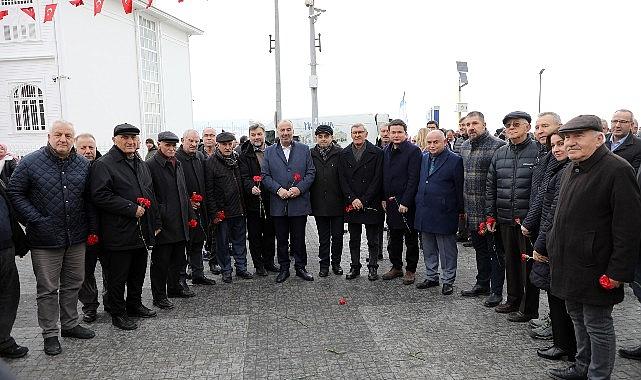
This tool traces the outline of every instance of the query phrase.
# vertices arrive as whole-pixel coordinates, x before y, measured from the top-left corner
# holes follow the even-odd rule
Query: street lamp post
[[[540,115],[541,111],[541,99],[542,79],[542,75],[545,70],[545,68],[542,68],[539,73],[539,86],[538,105],[538,112]]]
[[[317,97],[318,81],[316,70],[316,48],[318,47],[320,52],[320,33],[318,39],[319,44],[316,46],[316,40],[315,23],[319,15],[325,11],[325,10],[314,7],[314,0],[305,0],[305,4],[309,10],[310,36],[310,70],[309,85],[311,90],[312,106],[312,116],[311,125],[313,130],[318,126],[318,101]]]
[[[275,72],[276,98],[275,100],[276,104],[276,108],[274,116],[274,125],[276,126],[282,118],[281,97],[281,86],[280,63],[280,49],[279,26],[279,11],[278,0],[274,0],[275,18],[275,34],[273,40],[271,35],[269,35],[270,45],[269,52],[275,51]]]

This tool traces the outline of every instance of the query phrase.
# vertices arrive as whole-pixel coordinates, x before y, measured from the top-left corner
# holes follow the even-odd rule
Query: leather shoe
[[[59,355],[62,351],[61,346],[60,344],[57,336],[52,337],[44,338],[44,350],[45,354],[52,356]]]
[[[253,279],[253,275],[247,271],[245,270],[238,271],[237,269],[236,274],[236,276],[246,280],[251,279]]]
[[[13,345],[1,351],[0,352],[0,357],[6,358],[15,359],[23,357],[27,354],[29,350],[27,347],[21,346],[20,346],[14,342]]]
[[[453,285],[449,284],[444,284],[442,288],[442,294],[445,295],[451,295],[453,292]]]
[[[319,272],[319,276],[322,277],[328,277],[329,273],[329,268],[321,268]]]
[[[174,308],[174,304],[166,298],[162,298],[164,299],[155,300],[153,301],[153,305],[161,309],[169,310]]]
[[[188,298],[193,297],[196,295],[195,294],[192,290],[183,288],[177,291],[172,292],[168,292],[168,294],[167,294],[169,298]]]
[[[203,277],[198,277],[193,279],[192,282],[192,284],[203,285],[215,285],[216,283],[216,281],[212,279],[202,276]]]
[[[123,316],[116,315],[112,316],[112,323],[114,326],[119,328],[123,330],[134,330],[138,328],[138,326],[135,321],[134,321],[130,318],[127,316]]]
[[[507,317],[508,321],[521,323],[530,321],[532,319],[538,318],[538,315],[529,314],[525,314],[519,311],[512,313]]]
[[[210,264],[210,270],[212,274],[217,275],[221,274],[221,267],[217,264]]]
[[[377,269],[375,268],[369,268],[368,280],[371,281],[376,281],[379,277],[377,273]]]
[[[410,272],[412,271],[407,270],[403,278],[403,284],[406,285],[410,285],[414,283],[415,281],[415,272]]]
[[[618,352],[620,356],[629,359],[637,360],[641,360],[641,345],[639,345],[639,346],[628,349],[619,349]]]
[[[490,293],[489,289],[484,287],[477,284],[472,287],[474,288],[469,290],[465,290],[461,291],[461,296],[466,297],[474,297],[484,295],[489,295]]]
[[[272,263],[268,263],[264,265],[264,268],[269,272],[275,273],[279,273],[280,272],[280,268]]]
[[[313,281],[314,279],[312,275],[307,272],[304,268],[299,268],[297,269],[296,270],[296,276],[301,278],[305,280],[306,281]]]
[[[551,377],[555,379],[570,380],[587,380],[587,375],[581,375],[577,370],[575,365],[571,365],[570,367],[558,369],[551,369],[548,373]]]
[[[350,268],[350,270],[346,276],[346,277],[347,280],[351,280],[355,278],[360,276],[360,269],[352,268]]]
[[[276,283],[283,283],[288,277],[289,279],[290,274],[289,270],[281,270],[276,278]]]
[[[87,310],[85,313],[84,311],[83,320],[86,323],[90,323],[94,322],[97,318],[97,311],[95,310]]]
[[[342,275],[344,273],[343,270],[340,265],[332,265],[332,270],[335,275]]]
[[[233,281],[231,272],[224,272],[226,273],[222,273],[222,281],[225,283],[232,283]]]
[[[499,305],[502,301],[502,295],[497,294],[493,292],[490,296],[486,298],[483,304],[486,307],[495,307]]]
[[[65,330],[65,329],[61,330],[61,336],[66,337],[82,339],[90,339],[95,337],[95,332],[80,325],[76,325],[74,328]]]
[[[550,360],[560,360],[565,357],[569,358],[568,352],[556,346],[552,346],[536,350],[538,356]]]
[[[402,269],[391,268],[388,272],[383,275],[382,274],[382,279],[385,280],[391,280],[400,277],[404,276],[402,275],[404,274]]]
[[[422,282],[416,285],[416,288],[419,289],[425,289],[434,287],[439,286],[439,281],[437,280],[427,280],[427,279]]]
[[[262,277],[266,277],[268,274],[265,268],[261,267],[256,267],[255,270],[255,274],[258,276]]]
[[[142,304],[138,304],[137,306],[129,308],[127,308],[127,312],[128,316],[132,317],[149,318],[155,317],[157,316],[157,312],[146,307]]]
[[[499,305],[495,307],[495,311],[498,313],[502,313],[502,314],[515,312],[518,311],[519,307],[518,305],[506,302],[504,303]]]

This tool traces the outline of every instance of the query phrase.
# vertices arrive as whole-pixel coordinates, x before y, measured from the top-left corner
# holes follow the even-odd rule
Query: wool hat
[[[221,143],[226,142],[233,141],[235,140],[235,136],[232,133],[228,132],[220,132],[216,137],[216,142]]]
[[[122,124],[118,124],[114,129],[114,137],[120,135],[138,135],[140,134],[140,130],[136,127],[130,124],[126,123]]]
[[[559,133],[571,132],[585,130],[592,130],[600,132],[602,131],[602,125],[601,120],[598,116],[592,115],[580,115],[570,120],[566,123],[561,126],[559,130]]]
[[[177,143],[180,141],[179,140],[178,136],[173,133],[169,131],[163,131],[158,134],[158,141],[160,142]]]
[[[321,133],[325,133],[331,135],[333,135],[333,129],[328,125],[322,124],[317,127],[315,131],[315,135],[317,135]]]
[[[518,119],[524,119],[529,123],[531,123],[531,117],[528,113],[521,111],[514,111],[509,113],[504,117],[502,121],[503,125],[505,125],[509,120]]]

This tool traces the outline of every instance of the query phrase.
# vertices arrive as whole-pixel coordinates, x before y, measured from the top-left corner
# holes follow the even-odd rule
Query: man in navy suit
[[[290,259],[288,252],[291,237],[291,249],[295,263],[296,275],[307,281],[313,281],[313,277],[306,271],[307,257],[305,245],[305,231],[307,215],[311,214],[310,189],[315,177],[315,169],[309,147],[301,143],[293,141],[294,128],[292,122],[288,120],[283,120],[277,124],[277,132],[280,142],[266,148],[261,168],[263,179],[262,183],[269,192],[270,200],[270,212],[273,218],[277,241],[277,254],[280,267],[280,272],[276,279],[276,283],[283,283],[289,276]]]
[[[415,227],[421,234],[426,271],[426,279],[416,287],[422,289],[439,286],[438,272],[439,258],[442,270],[441,279],[443,283],[442,294],[449,295],[453,293],[453,284],[455,279],[457,266],[457,255],[456,234],[458,227],[459,216],[464,213],[463,192],[463,183],[464,175],[462,158],[446,148],[446,138],[442,131],[435,130],[428,133],[426,142],[428,153],[423,155],[421,167],[419,185],[415,201],[416,206]]]

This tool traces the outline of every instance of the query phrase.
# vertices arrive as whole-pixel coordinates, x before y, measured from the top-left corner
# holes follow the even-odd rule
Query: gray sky
[[[433,104],[441,107],[441,127],[456,127],[457,75],[455,60],[468,61],[470,85],[463,88],[463,101],[469,103],[469,110],[481,110],[485,115],[490,129],[496,129],[504,115],[513,110],[524,110],[535,116],[538,106],[539,69],[546,68],[543,78],[542,111],[557,111],[564,121],[582,113],[592,113],[609,120],[616,109],[629,108],[641,116],[641,74],[638,69],[641,5],[636,1],[557,0],[517,1],[316,0],[316,7],[328,10],[317,19],[316,30],[322,34],[323,52],[317,53],[319,82],[319,115],[386,113],[396,117],[404,90],[411,133],[425,125],[427,111]],[[164,0],[158,0],[154,5],[204,30],[206,35],[191,38],[191,60],[195,120],[244,119],[271,120],[275,109],[274,55],[268,53],[268,35],[274,32],[273,0],[220,1],[188,0],[180,4]],[[282,107],[285,118],[309,117],[311,113],[309,77],[309,27],[304,0],[280,0]]]

